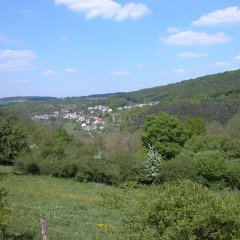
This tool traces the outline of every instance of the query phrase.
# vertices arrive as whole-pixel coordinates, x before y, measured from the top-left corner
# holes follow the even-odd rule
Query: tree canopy
[[[175,157],[180,151],[186,141],[190,136],[190,132],[184,128],[182,123],[175,117],[169,115],[165,113],[162,113],[158,116],[149,116],[144,125],[143,123],[142,130],[141,138],[142,140],[143,146],[147,147],[152,146],[161,154],[164,159],[169,159]]]
[[[20,126],[10,119],[7,119],[3,118],[5,119],[0,119],[0,162],[4,164],[12,164],[13,159],[21,152],[27,150],[28,148],[27,140],[27,136],[23,130]]]

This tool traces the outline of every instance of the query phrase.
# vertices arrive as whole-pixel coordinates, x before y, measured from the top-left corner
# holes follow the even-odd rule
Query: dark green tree
[[[8,165],[8,164],[12,164],[13,160],[19,153],[27,150],[28,148],[27,140],[27,136],[23,129],[20,126],[10,119],[3,119],[1,120],[0,121],[0,163]]]
[[[148,148],[151,146],[155,148],[161,155],[165,159],[170,159],[176,156],[180,151],[186,141],[190,136],[190,132],[184,128],[182,123],[175,117],[169,115],[165,113],[162,113],[158,116],[149,116],[146,121],[142,126],[142,130],[141,137],[143,145]]]

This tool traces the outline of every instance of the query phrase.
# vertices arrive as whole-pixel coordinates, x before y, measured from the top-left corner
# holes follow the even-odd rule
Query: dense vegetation
[[[140,130],[136,132],[123,131],[105,135],[69,135],[65,129],[55,129],[51,130],[21,121],[12,119],[7,115],[1,118],[0,124],[1,148],[1,163],[5,165],[13,165],[26,174],[38,174],[67,178],[73,178],[81,182],[97,182],[117,185],[130,182],[135,184],[142,183],[152,183],[146,179],[150,177],[146,172],[146,168],[157,167],[157,174],[154,178],[154,182],[163,183],[184,178],[188,178],[208,186],[212,186],[220,189],[225,187],[234,188],[240,188],[240,170],[239,166],[240,152],[239,126],[240,122],[240,114],[234,115],[225,127],[218,123],[218,133],[214,129],[214,122],[208,125],[198,118],[192,118],[185,122],[181,122],[177,118],[164,113],[157,116],[150,116]]]
[[[38,103],[32,100],[13,105],[7,110],[0,110],[0,164],[11,166],[15,174],[32,175],[37,178],[47,176],[75,180],[74,184],[99,183],[120,187],[128,191],[136,188],[145,195],[145,190],[149,188],[148,197],[142,197],[134,202],[135,206],[131,211],[126,206],[127,199],[123,196],[116,196],[111,198],[104,193],[105,204],[113,207],[118,205],[119,211],[126,208],[128,212],[122,219],[126,222],[117,233],[118,239],[240,239],[239,224],[239,201],[232,198],[216,196],[212,191],[238,191],[240,187],[240,117],[239,108],[240,70],[187,81],[162,87],[126,94],[122,93],[106,95],[102,98],[98,96],[78,98],[56,99],[48,99]],[[132,109],[115,115],[121,125],[108,131],[91,133],[71,132],[60,124],[56,124],[49,128],[38,125],[25,116],[19,114],[19,110],[25,113],[51,112],[57,109],[83,110],[95,103],[108,104],[114,108],[135,102],[140,102],[141,97],[151,101],[160,100],[160,104],[155,106]],[[3,198],[3,203],[0,207],[5,212],[4,190],[0,190],[0,203]]]

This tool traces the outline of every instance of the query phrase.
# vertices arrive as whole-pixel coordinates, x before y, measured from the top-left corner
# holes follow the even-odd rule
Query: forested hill
[[[240,99],[240,70],[231,71],[197,78],[195,79],[187,80],[177,83],[175,83],[164,86],[145,89],[133,92],[125,93],[119,96],[126,98],[130,101],[133,102],[151,101],[172,102],[186,101],[189,102],[202,102],[208,99],[220,99],[229,98],[236,99],[236,98]]]
[[[240,70],[236,70],[202,77],[165,86],[142,90],[126,94],[125,96],[131,101],[137,102],[145,100],[146,101],[160,101],[160,104],[152,107],[141,114],[134,124],[135,127],[139,127],[144,121],[147,115],[152,114],[157,114],[162,111],[163,111],[176,116],[183,120],[188,118],[197,116],[202,118],[209,122],[213,121],[217,121],[224,124],[236,113],[240,112]]]
[[[116,110],[120,106],[130,105],[136,103],[142,103],[146,102],[159,101],[160,103],[146,110],[141,116],[137,117],[138,122],[134,122],[134,126],[138,127],[144,120],[147,114],[157,114],[162,111],[175,115],[183,120],[189,117],[199,116],[208,121],[218,121],[225,124],[231,116],[240,111],[240,70],[226,72],[215,74],[188,80],[163,86],[125,93],[119,93],[100,94],[85,96],[61,98],[45,97],[24,97],[6,98],[0,99],[0,107],[8,107],[10,104],[12,110],[31,116],[35,114],[46,113],[51,113],[65,106],[72,109],[72,111],[79,111],[93,105],[106,105]]]
[[[34,102],[44,102],[56,99],[55,97],[46,97],[32,96],[28,96],[26,97],[11,97],[1,98],[0,101],[0,107],[2,107],[15,104],[16,103],[29,101]]]
[[[213,99],[236,98],[240,99],[240,68],[239,70],[231,71],[210,75],[205,76],[194,79],[186,80],[176,83],[169,84],[165,86],[154,87],[125,93],[114,93],[98,94],[86,96],[72,97],[64,98],[64,99],[73,100],[97,99],[95,100],[101,99],[106,99],[110,98],[112,100],[115,98],[120,98],[126,100],[130,103],[141,103],[144,101],[148,102],[152,101],[171,102],[187,101],[194,102],[201,102],[207,99]],[[36,97],[14,97],[4,98],[0,99],[0,106],[12,104],[19,102],[24,102],[28,101],[35,102],[48,102],[54,100],[60,101],[63,100],[62,98],[46,97]]]

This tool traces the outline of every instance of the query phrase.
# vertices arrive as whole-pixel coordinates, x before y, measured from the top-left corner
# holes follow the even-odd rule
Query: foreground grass
[[[122,221],[125,217],[125,212],[121,206],[125,206],[131,207],[137,199],[146,194],[139,190],[126,190],[119,188],[99,184],[83,183],[79,183],[73,180],[67,180],[41,176],[30,176],[18,175],[11,173],[11,169],[7,168],[1,168],[0,170],[5,172],[4,184],[8,191],[8,200],[11,210],[11,214],[9,220],[9,226],[8,231],[19,235],[24,234],[27,236],[20,239],[40,239],[39,228],[39,222],[40,216],[46,216],[48,223],[49,237],[51,240],[82,239],[90,240],[97,239],[119,239],[119,232],[122,226]]]
[[[158,187],[146,189],[119,188],[93,183],[79,183],[76,181],[43,176],[30,176],[14,174],[12,167],[0,167],[0,171],[4,176],[4,185],[8,192],[8,202],[11,209],[11,213],[9,217],[8,228],[10,235],[9,240],[40,240],[39,221],[41,216],[46,217],[48,222],[49,239],[54,240],[72,240],[76,239],[93,240],[125,240],[124,234],[123,221],[127,218],[128,214],[134,212],[136,207],[143,202],[150,203],[156,197],[156,193],[160,190]],[[239,197],[239,191],[233,192],[220,191],[216,193],[220,196],[229,195],[233,197]]]

